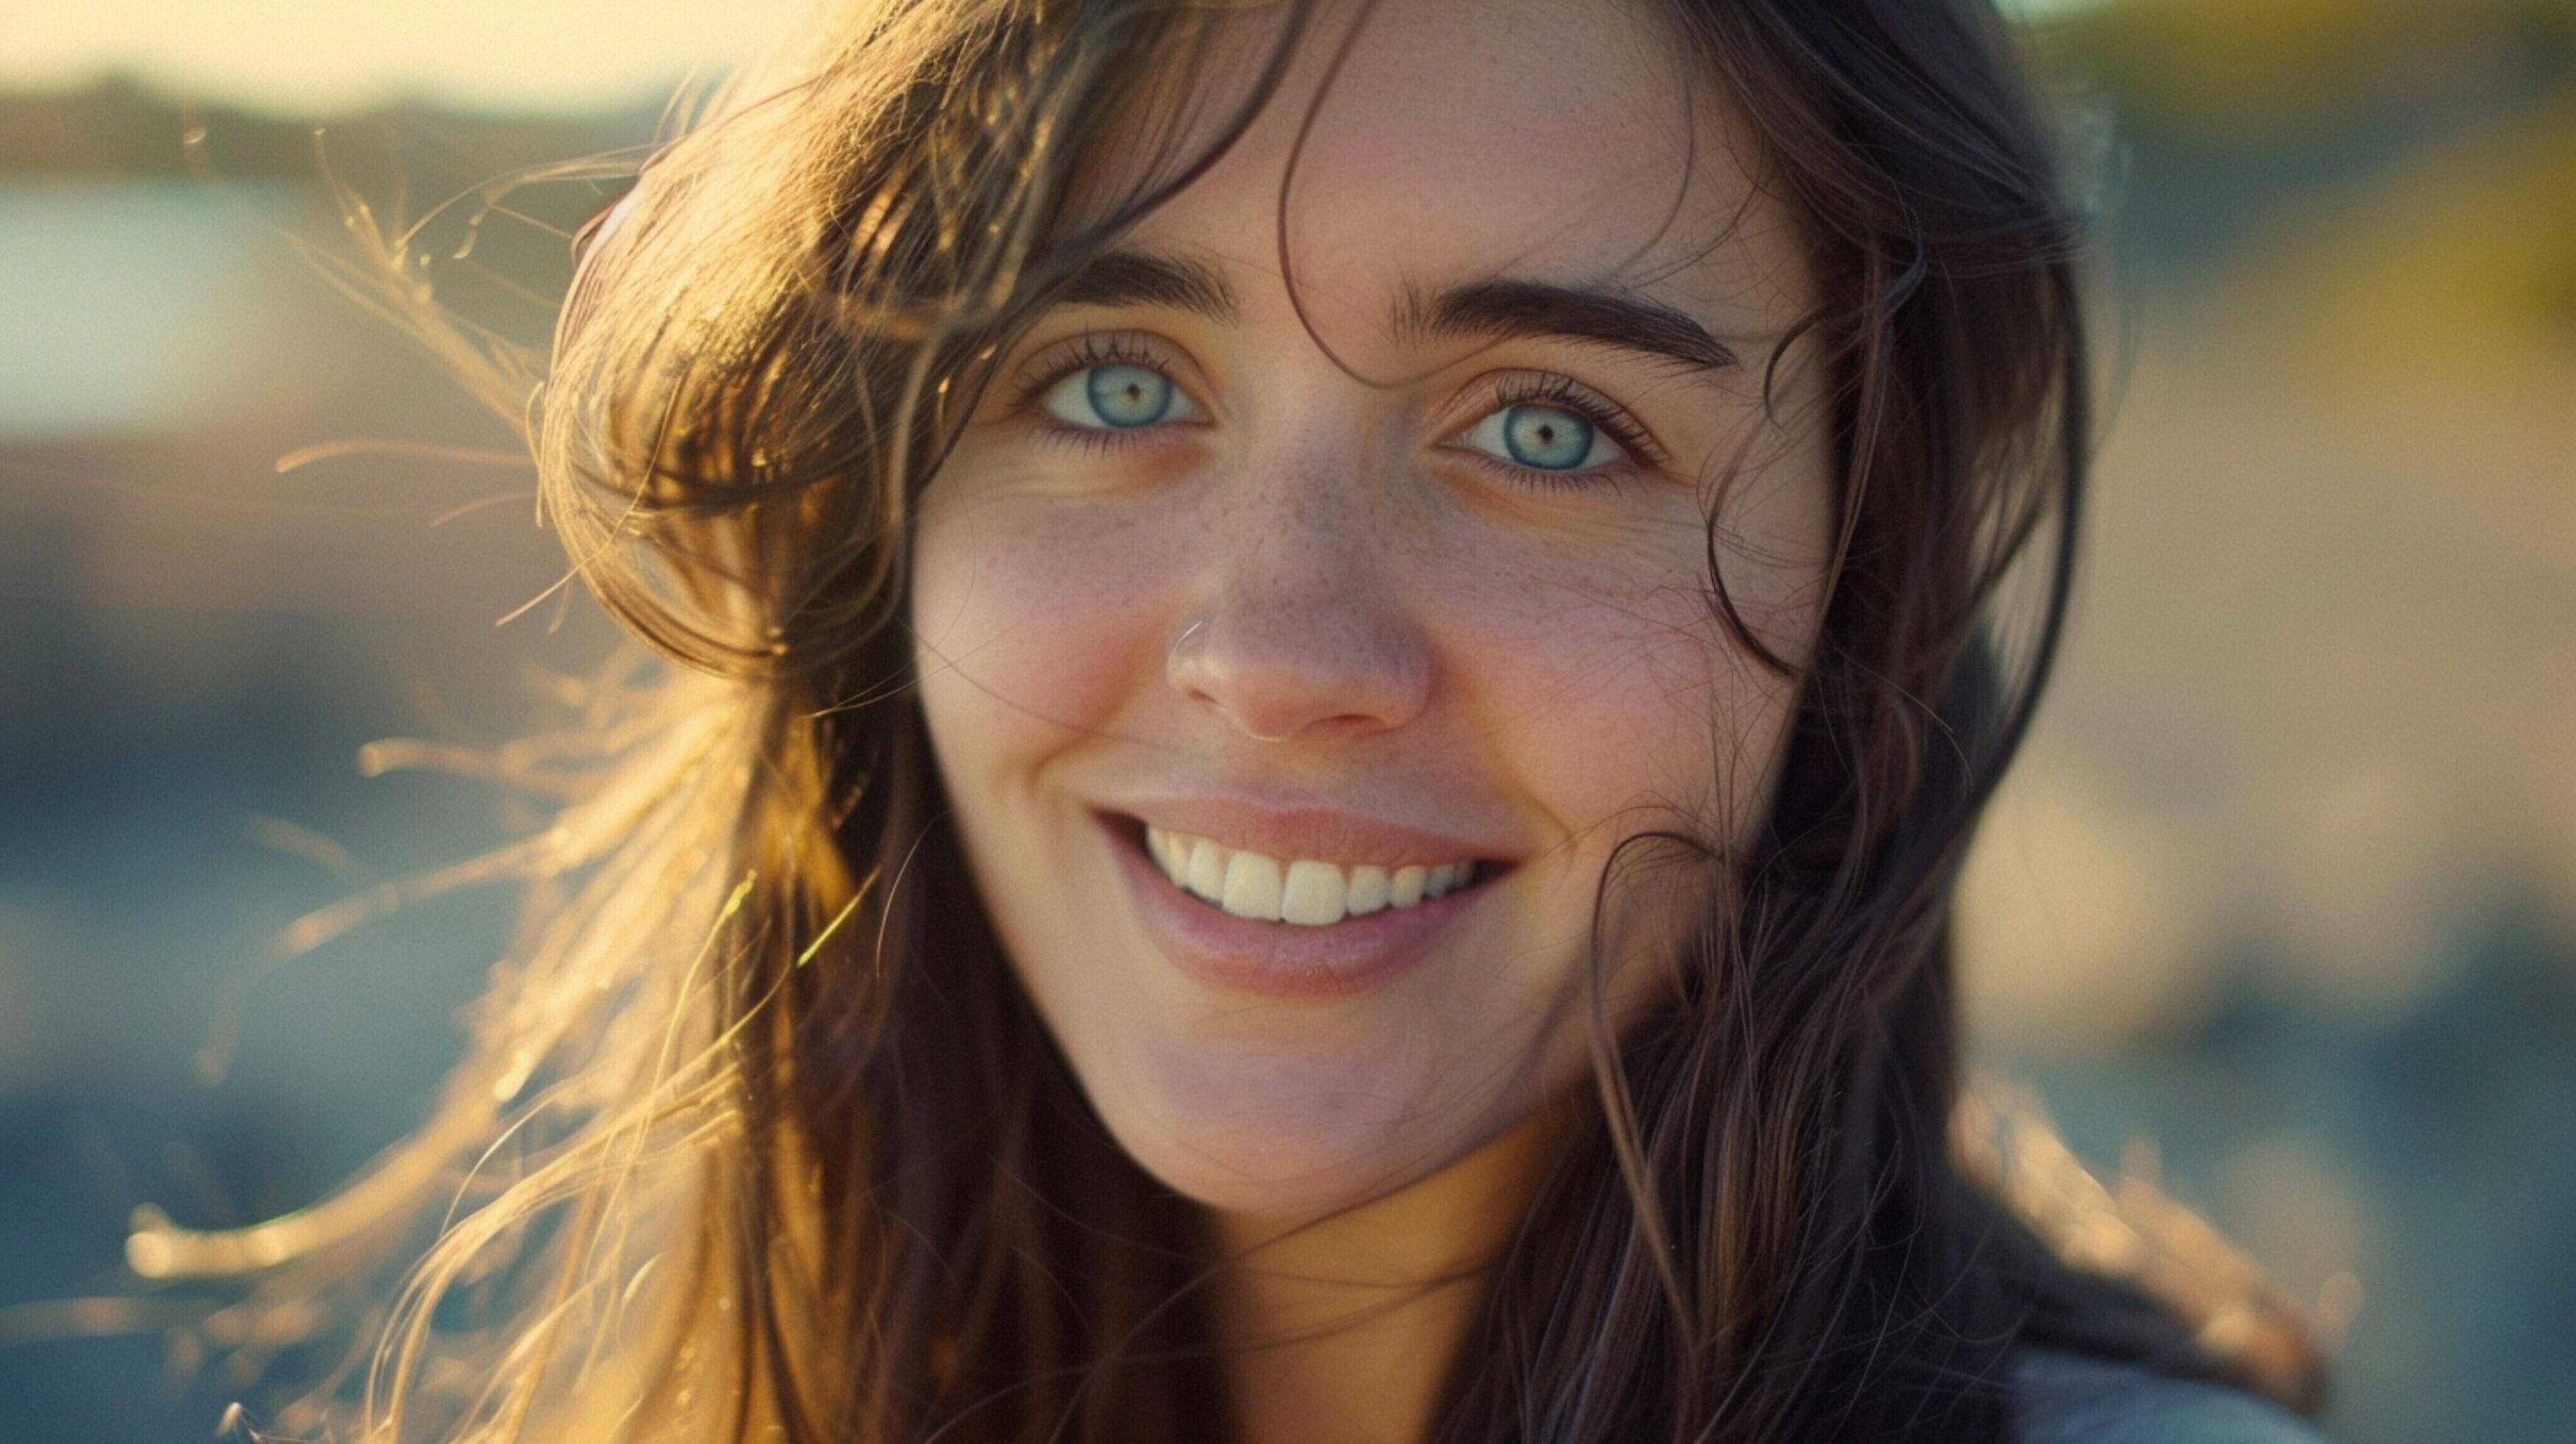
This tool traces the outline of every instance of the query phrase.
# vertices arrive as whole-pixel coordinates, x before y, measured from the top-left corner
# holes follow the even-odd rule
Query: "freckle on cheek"
[[[1133,552],[1079,526],[1045,534],[1016,521],[930,537],[922,548],[915,579],[926,642],[936,645],[959,676],[983,694],[962,704],[993,709],[998,728],[1084,728],[1106,724],[1142,680],[1137,674],[1153,623]],[[930,634],[945,621],[945,639]]]

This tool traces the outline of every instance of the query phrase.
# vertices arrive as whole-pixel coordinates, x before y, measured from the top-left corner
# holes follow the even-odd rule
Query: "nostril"
[[[1179,630],[1165,656],[1165,679],[1179,695],[1212,710],[1244,737],[1267,743],[1363,736],[1400,727],[1419,715],[1428,702],[1433,668],[1429,649],[1415,627],[1363,598],[1369,595],[1340,576],[1295,593],[1232,598],[1222,615],[1195,617]]]

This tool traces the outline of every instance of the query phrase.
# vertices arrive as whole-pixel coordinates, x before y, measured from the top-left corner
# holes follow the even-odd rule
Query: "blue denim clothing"
[[[2314,1425],[2261,1397],[2221,1386],[2170,1377],[2145,1368],[2053,1349],[2023,1348],[2015,1371],[2026,1444],[2328,1444]]]

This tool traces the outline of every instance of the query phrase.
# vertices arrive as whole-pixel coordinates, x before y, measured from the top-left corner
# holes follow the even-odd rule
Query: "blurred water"
[[[280,961],[276,936],[293,917],[376,881],[456,859],[509,835],[500,797],[452,779],[358,775],[357,748],[389,734],[497,742],[529,724],[528,667],[584,668],[605,647],[604,623],[577,609],[551,634],[543,610],[509,632],[492,623],[557,577],[561,555],[531,524],[524,473],[360,457],[279,475],[277,458],[314,442],[383,435],[498,447],[510,439],[412,351],[332,295],[278,234],[329,235],[330,218],[309,187],[0,185],[0,327],[20,342],[0,351],[0,1130],[0,1343],[40,1324],[27,1302],[134,1291],[119,1269],[127,1213],[150,1201],[199,1226],[247,1223],[310,1202],[416,1121],[463,1037],[452,1021],[502,951],[510,898],[470,894],[421,905],[306,956]],[[203,1438],[240,1380],[164,1370],[160,1338],[56,1340],[0,1349],[0,1440]],[[498,503],[432,524],[484,497]]]
[[[44,339],[44,344],[0,347],[0,442],[148,432],[203,420],[221,406],[253,402],[288,374],[279,361],[275,266],[262,263],[277,246],[272,227],[304,194],[276,183],[216,187],[181,178],[68,180],[0,186],[0,336]]]

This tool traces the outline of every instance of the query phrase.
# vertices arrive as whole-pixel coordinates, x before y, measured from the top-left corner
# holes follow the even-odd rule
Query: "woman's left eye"
[[[1556,405],[1523,402],[1507,405],[1489,414],[1460,436],[1461,441],[1496,458],[1535,471],[1570,472],[1606,466],[1623,459],[1623,451],[1602,426],[1578,412]]]
[[[1199,419],[1199,411],[1184,392],[1167,375],[1151,367],[1130,362],[1115,362],[1084,367],[1047,386],[1039,402],[1049,416],[1068,427],[1086,430],[1125,430],[1163,422]]]

